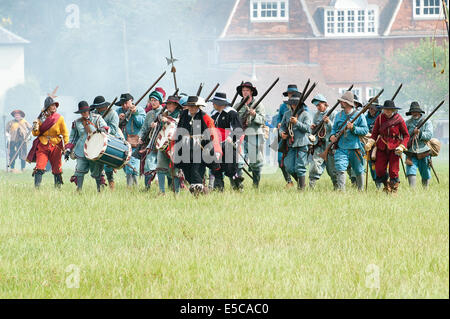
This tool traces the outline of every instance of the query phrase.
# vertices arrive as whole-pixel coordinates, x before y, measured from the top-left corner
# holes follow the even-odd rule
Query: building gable
[[[27,44],[30,42],[26,40],[11,32],[0,26],[0,45],[4,45],[21,44]]]

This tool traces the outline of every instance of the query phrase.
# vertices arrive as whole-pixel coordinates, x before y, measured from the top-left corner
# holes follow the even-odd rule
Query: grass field
[[[83,194],[76,194],[74,185],[68,182],[71,171],[64,174],[65,184],[60,192],[53,189],[53,176],[46,173],[41,190],[34,190],[30,171],[17,175],[0,173],[0,298],[449,298],[449,177],[448,164],[437,165],[441,181],[439,186],[433,178],[429,191],[423,191],[420,186],[414,191],[408,189],[403,178],[398,197],[389,198],[370,184],[368,193],[358,193],[349,187],[345,194],[333,192],[327,175],[320,181],[316,190],[299,193],[295,190],[285,190],[281,175],[264,175],[260,191],[254,191],[246,181],[245,193],[237,194],[229,191],[195,199],[185,191],[174,201],[172,196],[159,197],[155,187],[148,193],[126,189],[123,173],[119,173],[118,189],[112,193],[108,190],[97,196],[94,179],[87,180]]]

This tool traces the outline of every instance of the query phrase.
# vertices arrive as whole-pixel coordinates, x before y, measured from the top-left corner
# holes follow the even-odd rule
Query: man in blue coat
[[[145,119],[146,115],[145,111],[142,107],[138,107],[133,104],[133,96],[127,93],[121,95],[120,100],[116,105],[120,107],[116,111],[119,117],[119,126],[123,131],[125,139],[131,144],[133,153],[135,151],[138,145],[140,131]],[[126,174],[128,186],[137,185],[137,177],[139,173],[139,165],[140,161],[136,157],[131,157],[129,164],[131,167],[125,165],[124,170]]]
[[[430,160],[431,162],[430,149],[426,143],[433,137],[433,129],[432,122],[428,121],[422,126],[420,130],[416,128],[422,119],[422,115],[425,113],[421,108],[418,102],[411,102],[410,109],[405,115],[412,117],[406,121],[406,125],[411,138],[416,134],[416,137],[411,146],[405,153],[407,155],[406,164],[406,173],[410,187],[415,187],[417,170],[418,168],[422,179],[422,184],[424,188],[428,187],[429,181],[431,179],[431,175]]]
[[[364,116],[360,116],[354,123],[350,123],[356,116],[358,112],[355,109],[354,96],[352,92],[346,91],[341,98],[338,99],[343,110],[336,115],[331,133],[330,140],[334,144],[337,140],[336,134],[345,129],[345,132],[338,141],[338,147],[334,155],[335,161],[335,166],[337,177],[337,189],[343,191],[345,190],[345,182],[346,178],[345,173],[347,170],[349,163],[356,174],[356,181],[358,190],[362,191],[364,184],[364,172],[362,147],[359,137],[367,134],[369,130]]]
[[[376,100],[374,100],[365,116],[367,124],[369,129],[369,133],[373,133],[372,132],[376,118],[381,114],[380,106],[381,107],[377,98]],[[377,179],[375,167],[375,162],[369,157],[371,157],[369,153],[367,157],[369,161],[369,168],[371,175],[372,178],[376,185],[376,189],[380,189],[382,185],[382,183],[377,182]],[[370,97],[369,101],[372,99]]]

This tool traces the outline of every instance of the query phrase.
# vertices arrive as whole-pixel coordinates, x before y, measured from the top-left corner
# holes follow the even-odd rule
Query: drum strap
[[[91,134],[91,130],[89,126],[89,124],[90,124],[95,127],[97,126],[93,124],[90,120],[83,118],[82,119],[82,123],[86,132],[88,135]]]

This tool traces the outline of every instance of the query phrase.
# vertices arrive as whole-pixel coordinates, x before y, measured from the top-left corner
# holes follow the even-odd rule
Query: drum
[[[94,161],[98,161],[116,169],[121,169],[130,161],[132,154],[132,149],[129,143],[114,136],[103,133],[95,133],[88,136],[84,146],[84,153],[87,159]]]
[[[175,134],[177,127],[178,123],[178,119],[174,119],[171,117],[167,116],[168,122],[166,122],[161,130],[158,135],[156,141],[155,146],[157,150],[161,150],[165,151],[168,147],[170,142],[173,138]]]

